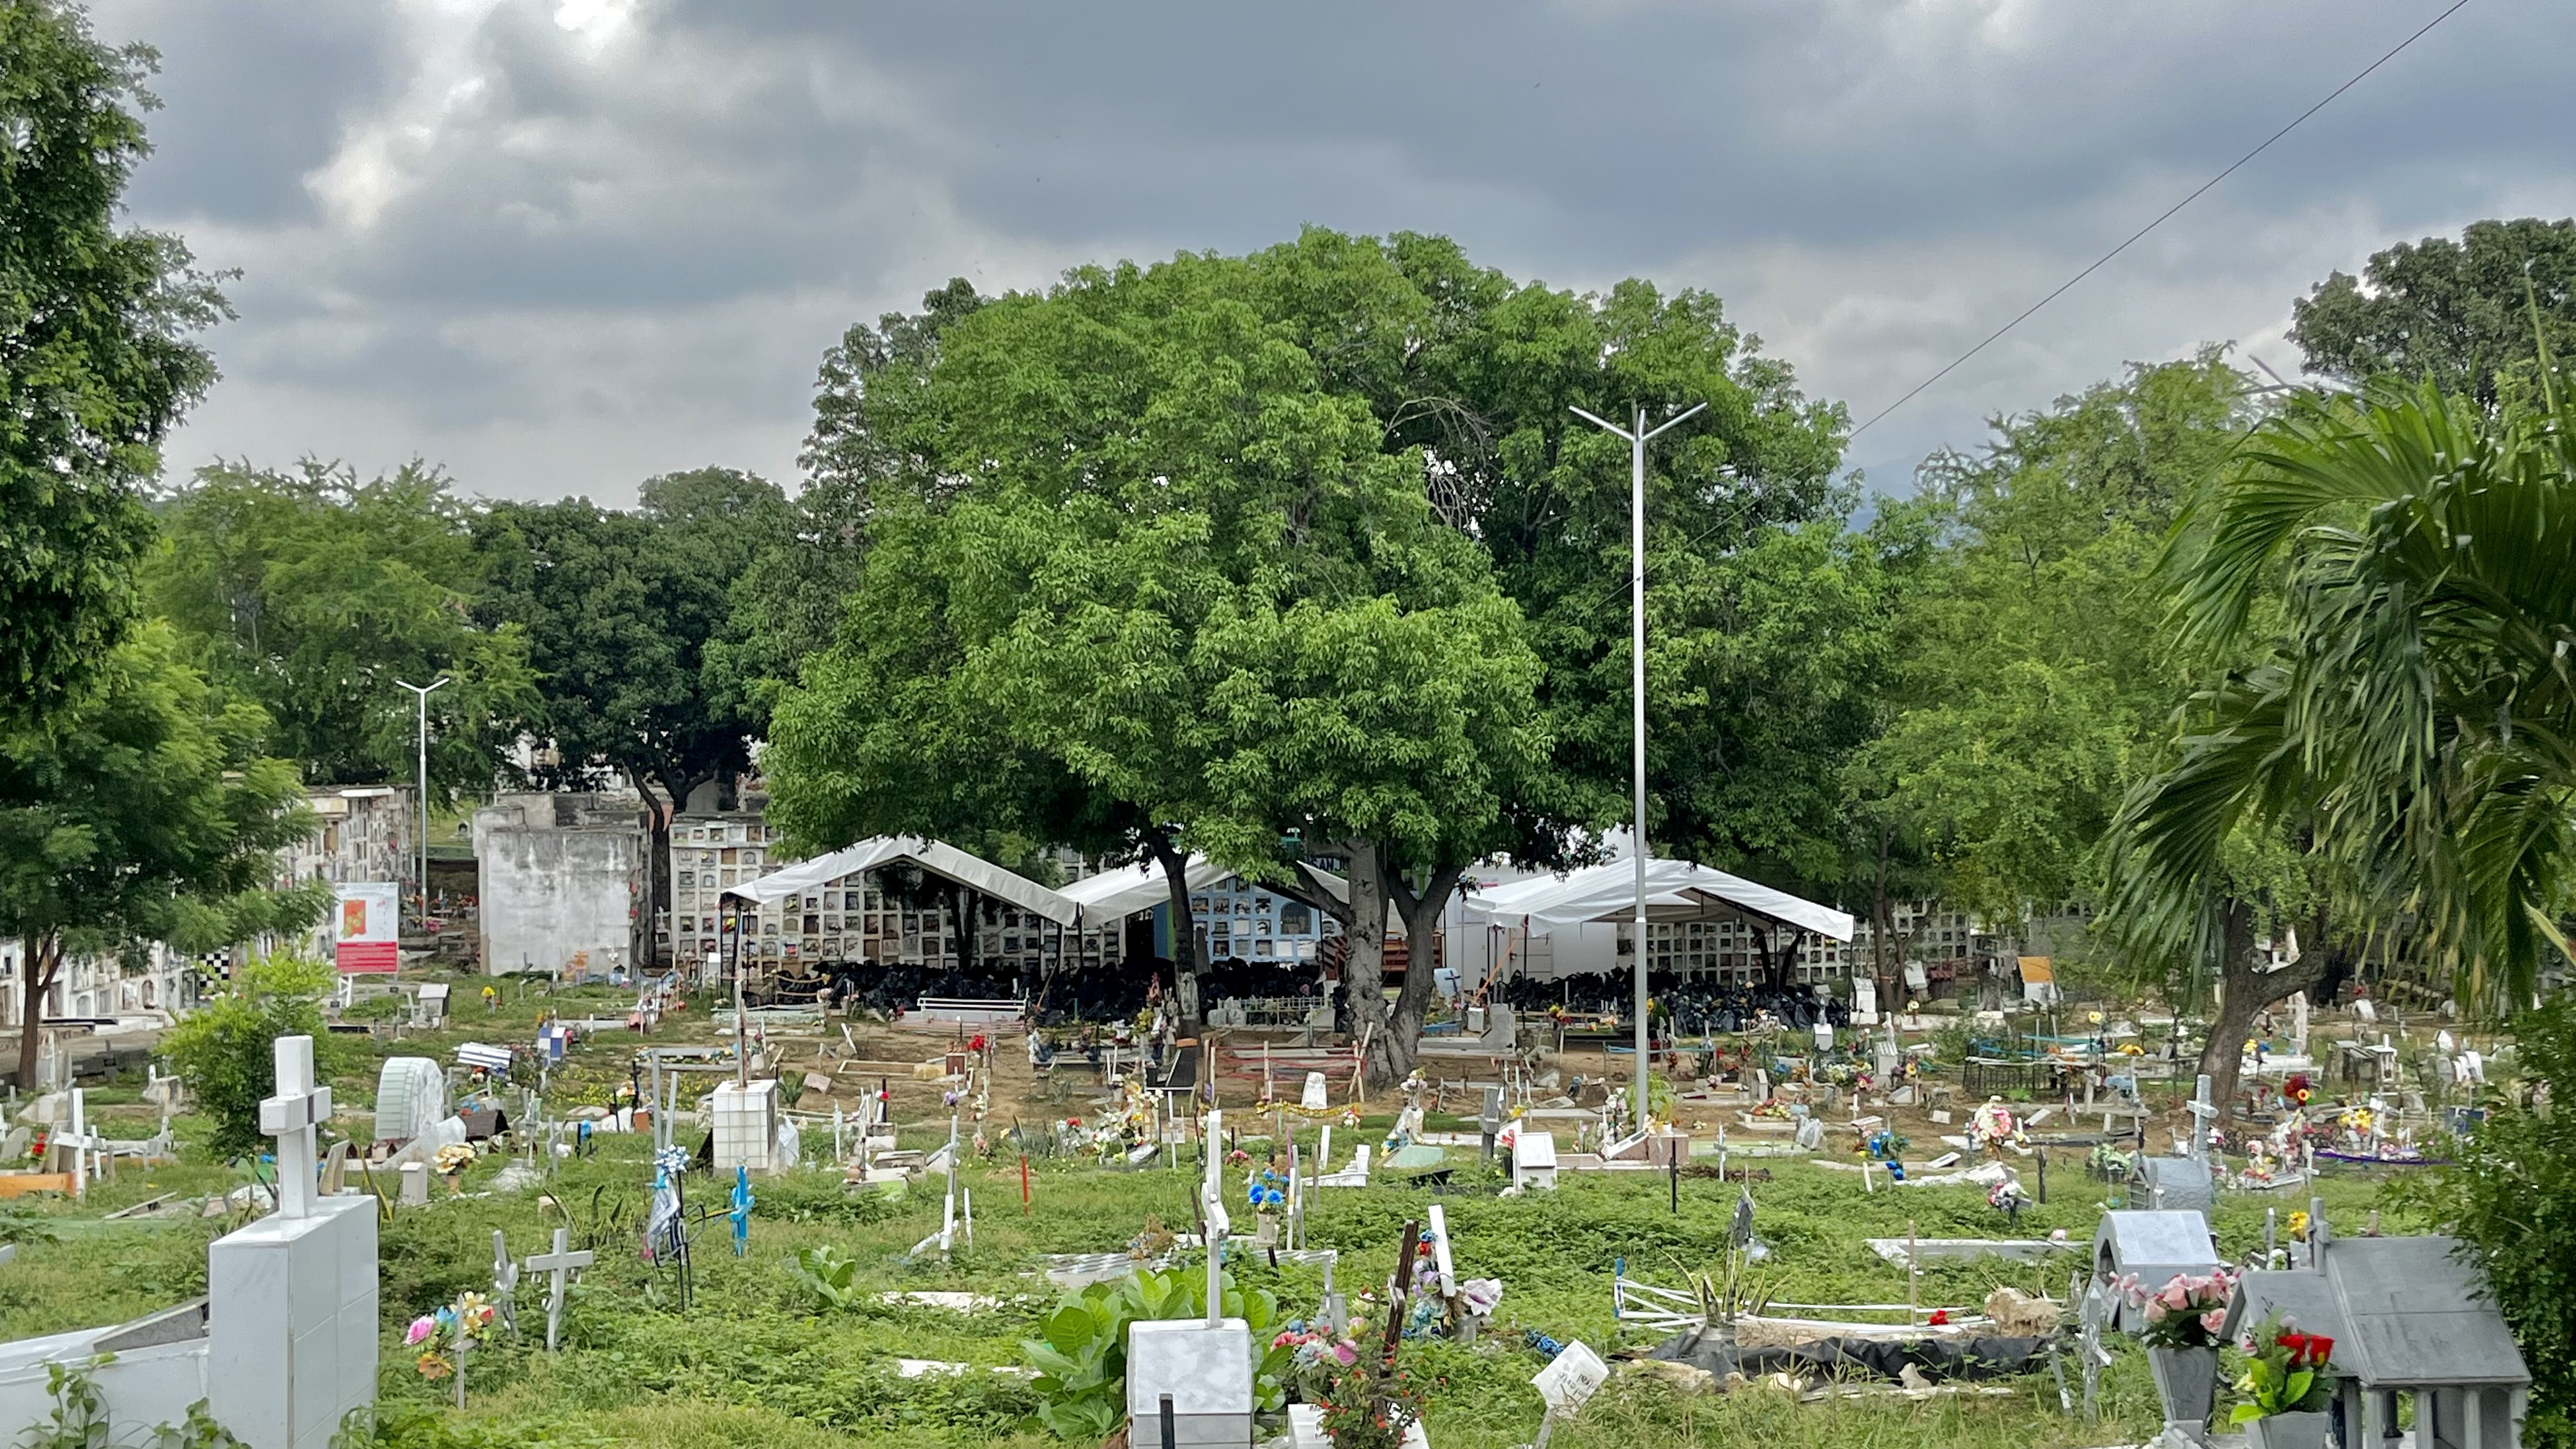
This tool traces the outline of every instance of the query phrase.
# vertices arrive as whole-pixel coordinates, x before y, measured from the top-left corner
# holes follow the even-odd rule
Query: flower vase
[[[2215,1347],[2181,1349],[2149,1347],[2146,1353],[2162,1403],[2165,1426],[2194,1442],[2206,1442],[2205,1427],[2214,1406],[2218,1368],[2218,1353]]]
[[[457,1173],[443,1174],[443,1181],[452,1195],[461,1194],[461,1174]]]
[[[2273,1414],[2247,1421],[2245,1425],[2248,1449],[2326,1449],[2329,1415],[2323,1411]]]

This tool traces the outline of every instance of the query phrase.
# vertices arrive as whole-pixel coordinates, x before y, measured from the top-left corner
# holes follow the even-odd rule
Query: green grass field
[[[1038,1273],[1041,1253],[1119,1250],[1150,1221],[1190,1223],[1194,1170],[1113,1171],[1058,1160],[1036,1163],[1024,1212],[1017,1161],[974,1164],[965,1175],[978,1209],[975,1243],[951,1262],[907,1263],[905,1249],[938,1226],[938,1185],[852,1197],[833,1174],[807,1172],[760,1181],[747,1255],[732,1254],[721,1183],[692,1179],[691,1201],[718,1213],[696,1228],[692,1297],[636,1252],[648,1181],[647,1138],[605,1135],[594,1156],[567,1163],[538,1191],[491,1193],[497,1158],[476,1165],[458,1195],[394,1215],[382,1229],[384,1443],[756,1445],[1055,1443],[1029,1426],[1032,1392],[1017,1378],[984,1370],[1019,1362],[1018,1343],[1055,1295]],[[1427,1427],[1442,1447],[1524,1444],[1540,1419],[1527,1328],[1611,1350],[1650,1342],[1612,1319],[1612,1267],[1669,1287],[1720,1265],[1737,1184],[1685,1175],[1677,1214],[1662,1175],[1564,1175],[1558,1192],[1502,1200],[1483,1169],[1468,1169],[1444,1201],[1462,1274],[1502,1278],[1506,1295],[1480,1344],[1408,1344],[1407,1363],[1434,1381]],[[1569,1446],[1764,1442],[1821,1449],[1916,1449],[1949,1444],[2094,1445],[2141,1442],[2157,1422],[2143,1359],[2127,1350],[2107,1374],[2102,1422],[2064,1415],[2047,1374],[2014,1381],[2010,1397],[1874,1398],[1805,1404],[1772,1389],[1689,1397],[1642,1378],[1618,1378],[1556,1441]],[[30,1202],[0,1220],[22,1253],[0,1276],[0,1332],[15,1337],[129,1318],[204,1289],[204,1244],[228,1224],[216,1218],[130,1225],[100,1221],[105,1211],[164,1192],[204,1193],[238,1180],[229,1169],[198,1162],[124,1174],[81,1205]],[[1908,1278],[1863,1246],[1869,1236],[2003,1236],[2004,1220],[1974,1187],[1863,1190],[1859,1176],[1779,1159],[1753,1188],[1764,1281],[1776,1298],[1804,1302],[1904,1302]],[[451,1385],[422,1379],[400,1337],[409,1319],[488,1283],[492,1230],[504,1230],[516,1256],[542,1250],[556,1225],[569,1225],[600,1260],[571,1296],[565,1352],[544,1354],[539,1287],[522,1290],[524,1339],[472,1355],[467,1410],[447,1409]],[[1345,1292],[1385,1280],[1402,1226],[1434,1200],[1424,1191],[1381,1186],[1320,1194],[1310,1221],[1313,1244],[1341,1249]],[[1974,1307],[1998,1284],[2062,1296],[2072,1261],[2044,1269],[1989,1261],[1927,1269],[1919,1286],[1924,1306]],[[2023,1213],[2023,1237],[2059,1228],[2088,1242],[2109,1190],[2083,1177],[2073,1150],[2053,1154],[2049,1201]],[[796,1252],[827,1244],[855,1258],[867,1292],[856,1309],[821,1309],[793,1275]],[[601,1094],[625,1073],[615,1040],[595,1041],[551,1087],[557,1101]],[[2356,1174],[2323,1185],[2338,1232],[2363,1230],[2380,1184]],[[2266,1199],[2230,1198],[2218,1214],[2222,1244],[2233,1253],[2260,1243]],[[879,1291],[971,1289],[1006,1301],[974,1314],[881,1301]],[[1304,1312],[1317,1302],[1317,1275],[1251,1263],[1240,1270]],[[364,1100],[376,1054],[361,1042],[336,1065],[344,1106]],[[518,1023],[469,1018],[443,1041],[406,1040],[406,1053],[472,1038],[517,1039]],[[900,1377],[905,1357],[970,1365],[965,1373]],[[927,1125],[904,1144],[932,1145]]]

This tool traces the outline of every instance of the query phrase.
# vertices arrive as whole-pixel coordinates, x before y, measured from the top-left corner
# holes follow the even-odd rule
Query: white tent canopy
[[[1853,939],[1855,924],[1852,915],[1715,869],[1683,860],[1651,859],[1647,862],[1648,918],[1658,921],[1748,917],[1780,922],[1845,943]],[[1473,892],[1463,903],[1467,920],[1509,923],[1526,919],[1533,927],[1633,921],[1637,879],[1633,861],[1617,860],[1556,876],[1543,876]]]
[[[1078,905],[1085,920],[1095,925],[1116,920],[1169,902],[1168,879],[1162,867],[1149,858],[1129,865],[1113,867],[1065,886],[1059,894]],[[1192,891],[1206,891],[1235,874],[1210,862],[1204,854],[1193,853],[1186,859],[1186,887]]]
[[[941,842],[906,836],[872,838],[743,884],[725,888],[722,895],[758,906],[796,895],[838,879],[894,865],[909,865],[1068,927],[1078,924],[1082,908],[1067,896]]]

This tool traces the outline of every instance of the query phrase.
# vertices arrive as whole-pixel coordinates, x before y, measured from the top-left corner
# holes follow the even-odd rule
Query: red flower
[[[1927,1323],[1932,1326],[1941,1326],[1950,1323],[1948,1311],[1944,1308],[1932,1310]]]
[[[2282,1332],[2276,1336],[2275,1343],[2289,1354],[2291,1363],[2295,1366],[2303,1362],[2312,1340],[2306,1333]]]
[[[2312,1335],[2307,1338],[2310,1356],[2307,1362],[2312,1366],[2323,1366],[2329,1361],[2334,1341],[2331,1337]]]

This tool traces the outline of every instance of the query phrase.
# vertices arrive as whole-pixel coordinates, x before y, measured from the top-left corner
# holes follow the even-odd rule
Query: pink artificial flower
[[[2201,1323],[2204,1330],[2214,1336],[2221,1332],[2226,1315],[2224,1309],[2214,1309],[2201,1315]]]
[[[408,1327],[405,1340],[407,1345],[416,1345],[427,1339],[435,1332],[436,1324],[433,1317],[425,1315],[414,1320]]]
[[[2164,1303],[2160,1299],[2148,1302],[2145,1309],[2145,1319],[2150,1323],[2160,1322],[2167,1315],[2168,1311]]]
[[[2176,1280],[2165,1287],[2159,1296],[2164,1305],[2171,1309],[2182,1310],[2190,1307],[2190,1291],[2182,1280]]]
[[[1349,1366],[1356,1362],[1357,1354],[1355,1348],[1348,1342],[1339,1342],[1332,1347],[1336,1358],[1342,1365]]]

